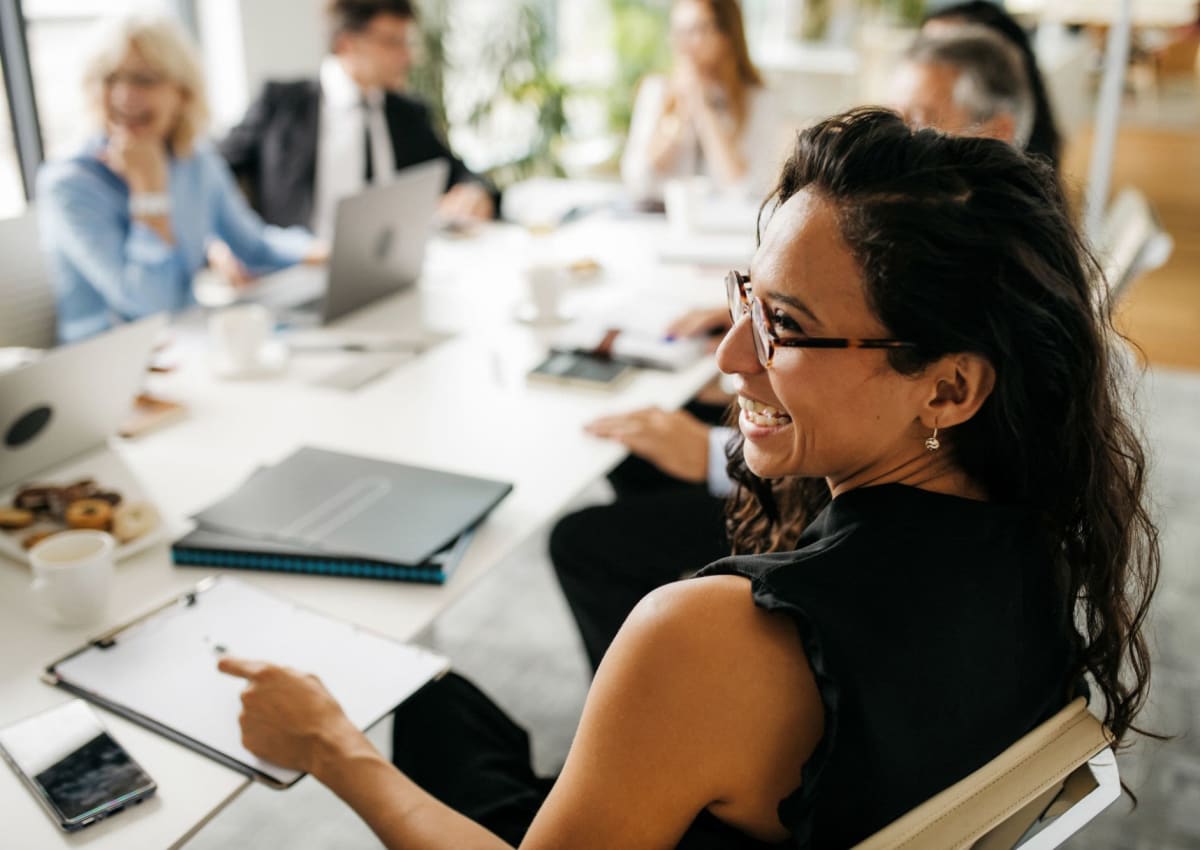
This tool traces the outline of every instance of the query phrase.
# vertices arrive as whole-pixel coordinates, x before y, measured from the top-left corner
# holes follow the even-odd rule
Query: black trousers
[[[632,455],[608,476],[617,494],[614,503],[587,508],[562,518],[552,530],[549,549],[556,575],[580,632],[589,661],[595,669],[629,613],[644,595],[729,554],[729,543],[724,524],[725,499],[710,496],[706,485],[684,482],[664,474],[649,463]],[[723,415],[725,409],[693,402],[687,409],[703,420],[715,424]]]
[[[555,779],[535,776],[531,766],[528,734],[470,682],[451,672],[438,681],[429,684],[398,708],[394,715],[392,763],[435,798],[488,829],[513,846],[518,846],[552,787]],[[736,831],[708,813],[702,812],[677,846],[678,850],[757,850],[768,847]]]

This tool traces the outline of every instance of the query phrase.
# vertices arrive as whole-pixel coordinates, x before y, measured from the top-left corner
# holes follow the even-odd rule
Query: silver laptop
[[[86,340],[52,350],[37,361],[0,374],[0,487],[22,482],[29,477],[103,445],[132,410],[132,402],[141,387],[156,339],[168,323],[165,313],[119,327]]]
[[[266,278],[248,297],[272,309],[286,324],[328,323],[378,299],[398,292],[416,283],[422,267],[426,246],[434,225],[435,213],[449,174],[449,164],[439,158],[398,171],[388,183],[371,187],[338,203],[335,215],[335,229],[328,268],[297,266]]]

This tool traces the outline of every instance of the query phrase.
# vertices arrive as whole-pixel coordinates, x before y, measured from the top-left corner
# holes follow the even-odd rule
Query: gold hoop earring
[[[925,448],[930,452],[936,452],[940,447],[940,442],[938,439],[938,426],[935,424],[932,435],[924,441]]]

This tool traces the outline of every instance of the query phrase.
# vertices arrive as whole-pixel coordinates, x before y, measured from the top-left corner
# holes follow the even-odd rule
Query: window
[[[0,70],[0,219],[6,219],[20,214],[25,208],[25,199],[17,153],[14,141],[7,98],[7,90],[4,85],[3,72]]]
[[[97,131],[92,114],[84,96],[82,81],[85,64],[92,51],[97,25],[103,19],[138,13],[172,13],[171,7],[137,0],[24,0],[23,5],[31,70],[46,157],[52,159],[69,155],[86,138]]]

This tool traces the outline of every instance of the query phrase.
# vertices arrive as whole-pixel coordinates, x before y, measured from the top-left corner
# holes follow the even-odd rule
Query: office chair
[[[1097,298],[1110,309],[1134,281],[1142,275],[1165,264],[1173,252],[1174,242],[1171,236],[1162,229],[1145,196],[1137,189],[1127,187],[1121,190],[1109,206],[1097,237],[1095,248],[1105,279],[1106,287],[1098,287]]]
[[[0,302],[4,305],[0,313],[0,347],[52,348],[56,342],[56,301],[47,266],[40,245],[35,211],[30,206],[22,216],[0,220],[0,253],[5,259],[0,275]]]
[[[1118,771],[1107,730],[1087,709],[1085,699],[1079,698],[974,773],[928,800],[855,847],[856,850],[1052,850],[1080,829],[1120,796]]]

